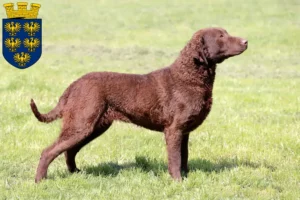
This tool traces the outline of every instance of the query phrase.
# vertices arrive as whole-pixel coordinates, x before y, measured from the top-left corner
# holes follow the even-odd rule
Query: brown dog
[[[95,72],[85,75],[71,84],[62,95],[56,107],[47,114],[40,114],[33,100],[30,105],[34,114],[39,121],[48,123],[58,118],[63,118],[63,124],[60,136],[54,143],[42,152],[35,180],[37,182],[46,177],[49,164],[59,155],[64,152],[68,169],[71,172],[78,171],[75,161],[75,156],[80,149],[94,139],[105,132],[115,120],[133,123],[152,130],[164,132],[167,146],[168,158],[168,169],[171,176],[177,180],[181,180],[181,170],[188,173],[188,145],[189,133],[199,126],[205,119],[211,110],[212,102],[212,90],[215,77],[216,64],[221,62],[230,57],[240,54],[247,49],[247,40],[237,37],[232,37],[223,28],[209,28],[197,31],[181,52],[176,60],[168,67],[143,75],[114,73],[110,72]]]

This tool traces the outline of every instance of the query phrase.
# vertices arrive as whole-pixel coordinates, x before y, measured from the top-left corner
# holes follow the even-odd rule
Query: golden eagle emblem
[[[19,38],[15,38],[11,37],[12,38],[7,38],[4,43],[5,43],[5,46],[10,49],[8,50],[11,52],[16,52],[17,48],[19,48],[21,44],[21,40]]]
[[[19,64],[19,66],[25,66],[27,62],[28,63],[29,62],[31,57],[30,57],[29,53],[20,52],[22,53],[18,53],[14,54],[14,58],[15,62]]]
[[[16,68],[21,69],[25,69],[33,65],[40,59],[42,52],[42,45],[43,41],[42,34],[42,30],[43,26],[42,19],[38,18],[38,14],[41,7],[41,4],[31,3],[28,10],[28,2],[19,2],[15,4],[13,3],[6,3],[3,5],[6,11],[7,18],[2,20],[2,38],[0,39],[2,42],[2,53],[5,60],[11,65]]]
[[[36,32],[38,32],[40,28],[40,24],[36,22],[26,22],[23,27],[24,27],[24,31],[29,33],[27,34],[30,36],[34,36]]]
[[[28,49],[29,52],[33,52],[35,51],[35,47],[36,49],[40,44],[40,40],[36,38],[30,37],[32,38],[26,38],[23,42],[23,43],[26,49],[27,47]]]
[[[15,36],[17,32],[19,32],[21,29],[21,24],[17,22],[16,23],[14,22],[9,22],[5,24],[4,28],[7,33],[8,31],[10,36]]]

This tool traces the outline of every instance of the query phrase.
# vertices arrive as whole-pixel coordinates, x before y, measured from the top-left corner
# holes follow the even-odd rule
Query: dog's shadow
[[[164,173],[168,170],[167,163],[162,160],[153,159],[142,156],[139,156],[135,158],[136,162],[131,162],[122,164],[118,164],[114,162],[101,163],[96,166],[89,166],[83,167],[83,173],[90,174],[96,176],[116,176],[123,170],[127,170],[136,169],[146,173],[151,172],[156,176],[162,173]],[[232,159],[223,159],[215,163],[205,159],[192,159],[188,161],[190,172],[201,171],[208,173],[216,172],[214,173],[220,173],[225,170],[230,170],[238,167],[243,166],[249,167],[255,169],[263,166],[273,171],[276,169],[272,166],[265,163],[257,163],[249,161],[244,160]],[[183,175],[187,177],[187,174]]]

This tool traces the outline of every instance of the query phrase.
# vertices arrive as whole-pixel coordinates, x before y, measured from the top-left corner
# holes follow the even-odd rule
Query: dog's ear
[[[193,51],[192,55],[194,59],[195,62],[200,64],[201,63],[205,63],[203,64],[208,65],[208,61],[207,60],[204,52],[205,44],[203,36],[200,38],[200,42],[195,49],[195,51]]]
[[[204,62],[207,66],[208,64],[208,62],[205,55],[204,50],[206,44],[205,43],[204,36],[202,36],[201,38],[201,42],[200,40],[201,44],[199,49],[199,53],[203,61],[201,62]]]
[[[208,66],[208,62],[205,56],[203,48],[201,48],[199,53],[201,58],[204,60],[201,62],[204,62],[206,66],[207,64]],[[201,61],[201,60],[200,59],[200,61]]]

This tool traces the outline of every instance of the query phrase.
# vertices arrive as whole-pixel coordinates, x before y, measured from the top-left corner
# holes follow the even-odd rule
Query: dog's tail
[[[46,114],[42,114],[39,112],[37,107],[33,99],[31,99],[31,103],[30,104],[32,111],[37,119],[41,122],[48,123],[53,121],[61,117],[61,109],[60,102],[57,104],[55,108],[48,113]]]

